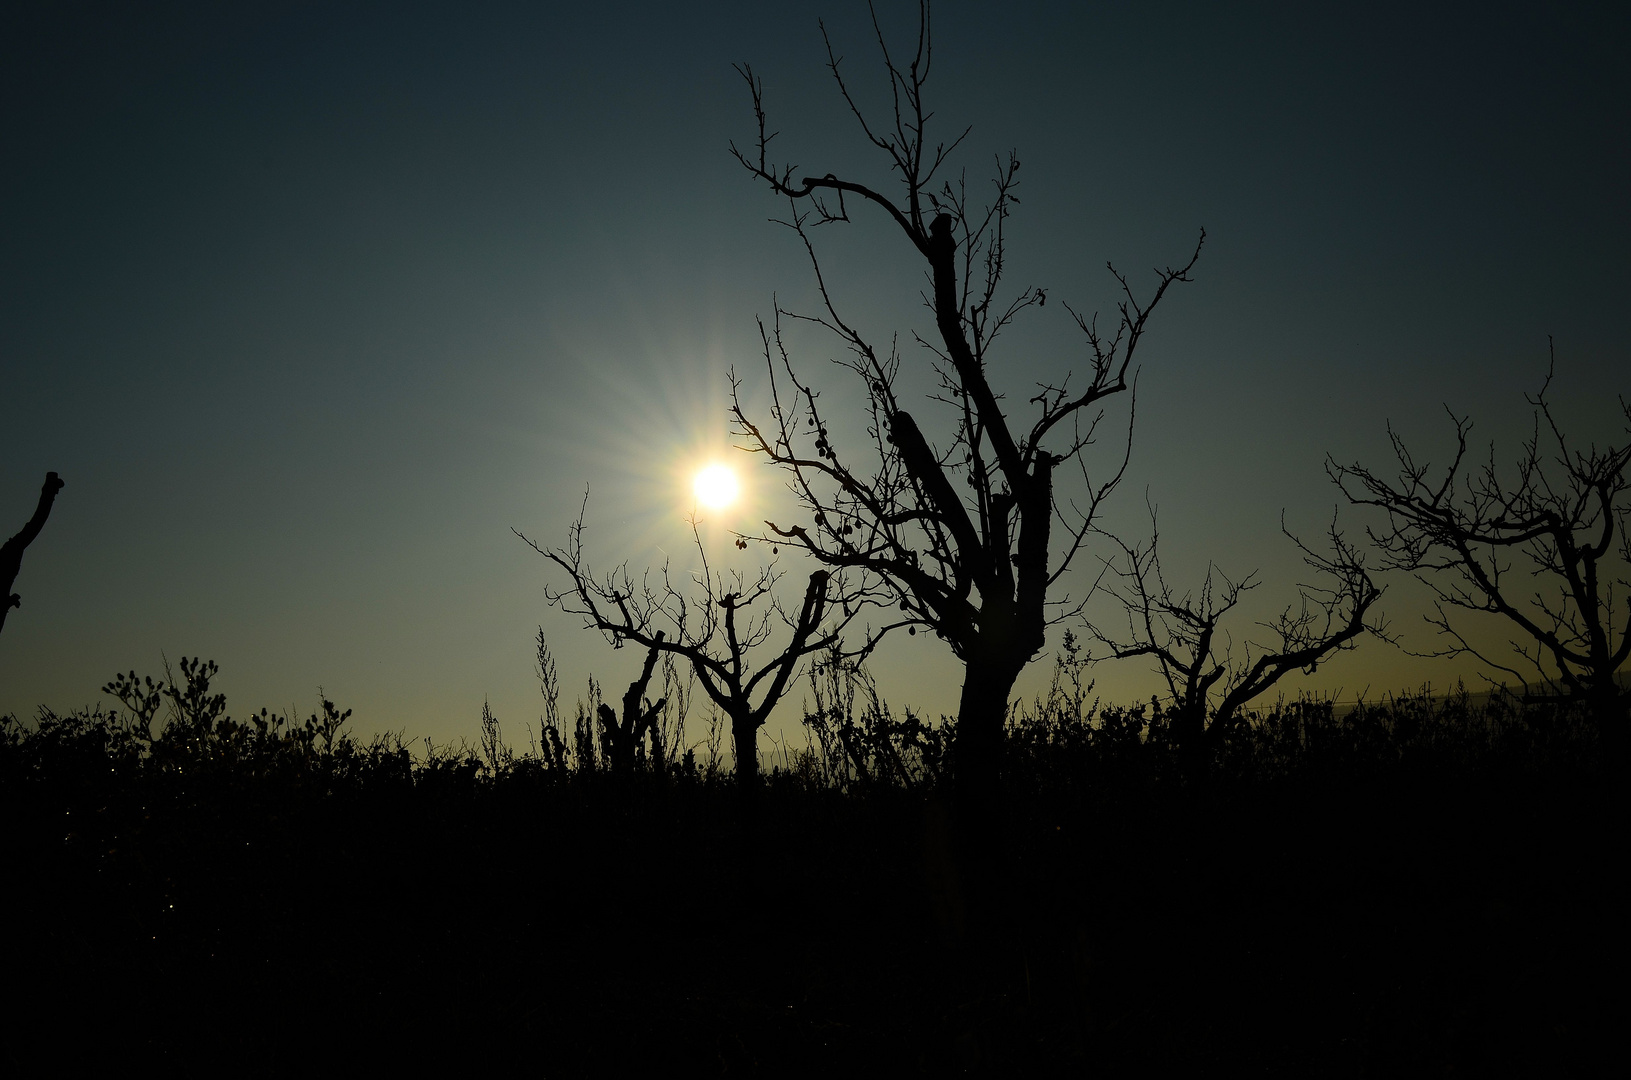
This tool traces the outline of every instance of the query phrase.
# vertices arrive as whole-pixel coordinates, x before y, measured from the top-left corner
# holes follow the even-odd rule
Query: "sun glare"
[[[733,470],[723,464],[714,464],[706,467],[697,474],[693,487],[696,498],[703,506],[716,510],[725,508],[735,501],[739,493],[739,485]]]

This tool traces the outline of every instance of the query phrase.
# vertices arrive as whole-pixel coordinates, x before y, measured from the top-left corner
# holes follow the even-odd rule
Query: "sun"
[[[695,477],[693,488],[697,500],[706,507],[717,510],[727,507],[737,500],[740,489],[734,470],[723,464],[711,464],[702,469]]]

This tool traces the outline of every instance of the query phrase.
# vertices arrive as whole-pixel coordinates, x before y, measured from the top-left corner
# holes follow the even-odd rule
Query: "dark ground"
[[[451,1067],[553,1076],[613,1075],[647,1067],[678,1075],[1245,1074],[1264,1076],[1592,1076],[1622,1040],[1620,826],[1600,771],[1589,762],[1493,755],[1484,762],[1315,763],[1276,778],[1221,776],[1208,791],[1185,788],[1143,766],[1038,769],[1015,779],[993,963],[967,942],[941,801],[895,788],[843,795],[777,776],[764,792],[757,858],[742,859],[735,794],[723,785],[581,774],[562,780],[517,770],[495,784],[468,766],[339,783],[228,766],[120,772],[91,756],[51,773],[22,767],[13,744],[4,775],[5,1061],[17,1076],[161,1065],[169,1075],[257,1075]]]

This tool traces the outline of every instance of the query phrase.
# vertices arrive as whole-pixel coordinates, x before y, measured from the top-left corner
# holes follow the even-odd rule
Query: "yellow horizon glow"
[[[709,509],[718,510],[726,508],[736,501],[740,493],[740,486],[734,471],[728,466],[716,463],[707,466],[697,473],[693,485],[693,492],[698,502]]]

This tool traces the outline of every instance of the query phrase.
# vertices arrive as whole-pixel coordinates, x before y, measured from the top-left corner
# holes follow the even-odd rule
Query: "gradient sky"
[[[686,564],[686,472],[726,448],[726,372],[736,364],[760,393],[755,315],[809,303],[811,279],[791,236],[766,221],[781,208],[726,155],[727,141],[752,139],[750,102],[730,64],[748,60],[763,77],[781,156],[884,185],[825,73],[815,10],[794,5],[323,4],[17,3],[0,13],[0,276],[0,533],[23,525],[48,469],[68,482],[15,587],[24,599],[0,638],[0,712],[91,704],[116,670],[158,671],[161,654],[214,657],[233,711],[316,707],[317,687],[354,712],[357,730],[473,738],[484,697],[516,741],[540,711],[530,639],[544,625],[573,697],[589,672],[618,687],[639,665],[544,604],[551,568],[509,531],[558,544],[589,485],[589,548],[599,564]],[[963,162],[982,185],[994,154],[1016,148],[1024,163],[1009,279],[1088,309],[1113,306],[1107,259],[1148,283],[1147,267],[1182,261],[1202,225],[1210,237],[1194,283],[1170,294],[1143,351],[1133,466],[1109,521],[1131,538],[1145,531],[1144,491],[1159,506],[1164,549],[1176,577],[1262,568],[1258,615],[1291,601],[1300,568],[1278,520],[1314,538],[1338,501],[1320,466],[1325,454],[1385,465],[1387,418],[1422,446],[1444,446],[1443,403],[1477,418],[1476,436],[1514,447],[1555,335],[1561,408],[1581,434],[1613,439],[1627,377],[1631,170],[1627,16],[1608,5],[1453,5],[1002,4],[938,3],[931,99],[946,133],[974,124]],[[920,270],[884,222],[863,216],[827,249],[841,302],[876,339],[923,324]],[[1052,302],[1015,335],[994,380],[1015,402],[1083,357],[1065,312]],[[1450,681],[1465,670],[1370,643],[1320,672],[1309,685],[1350,695]],[[877,666],[894,701],[952,711],[961,675],[940,643],[924,634],[886,650]],[[820,9],[857,82],[874,89],[877,71],[864,4],[837,0]],[[1419,591],[1392,581],[1383,606],[1410,642],[1424,647]],[[1152,676],[1138,661],[1093,672],[1109,699],[1148,695]],[[886,26],[909,32],[916,9],[885,2]],[[802,359],[840,394],[818,342]],[[729,516],[716,514],[703,533],[724,555]],[[749,474],[761,500],[778,480]]]

